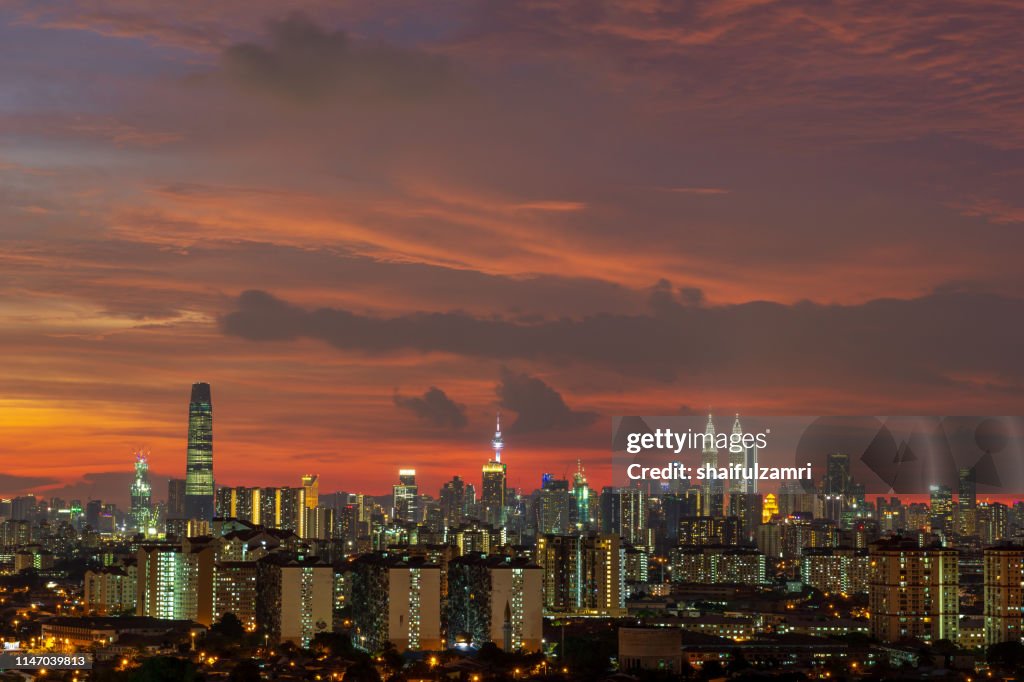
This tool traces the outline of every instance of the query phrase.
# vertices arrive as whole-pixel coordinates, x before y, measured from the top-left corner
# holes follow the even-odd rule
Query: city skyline
[[[708,404],[744,414],[1011,414],[1024,412],[1024,314],[1020,185],[1024,83],[1016,66],[1021,13],[1004,2],[876,6],[748,1],[677,8],[670,3],[603,3],[589,10],[529,1],[495,8],[457,1],[426,17],[406,3],[310,3],[225,5],[111,3],[104,11],[10,0],[0,4],[0,42],[4,47],[0,150],[0,352],[0,489],[6,494],[37,488],[124,489],[126,453],[148,446],[154,473],[177,472],[182,450],[181,387],[200,379],[218,387],[218,478],[268,483],[281,464],[301,459],[341,487],[346,472],[385,490],[393,470],[414,461],[426,480],[478,469],[479,441],[500,408],[519,455],[509,480],[524,487],[544,468],[570,473],[580,456],[600,481],[611,415],[701,413]]]

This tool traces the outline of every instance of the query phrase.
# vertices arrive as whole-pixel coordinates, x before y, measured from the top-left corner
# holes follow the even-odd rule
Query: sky
[[[1024,70],[1024,6],[1009,0],[898,3],[806,0],[436,2],[266,2],[262,0],[55,2],[0,1],[0,493],[125,500],[135,449],[148,448],[157,482],[184,474],[187,403],[192,381],[212,383],[218,485],[296,485],[303,473],[320,473],[322,491],[386,492],[402,467],[415,467],[427,493],[455,474],[478,482],[498,411],[503,414],[510,484],[532,491],[543,473],[570,474],[580,459],[594,485],[609,482],[612,415],[731,414],[1021,414],[1024,403]]]

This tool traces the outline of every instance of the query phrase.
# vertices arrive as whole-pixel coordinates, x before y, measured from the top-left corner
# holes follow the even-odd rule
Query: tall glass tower
[[[185,516],[189,519],[211,520],[214,515],[213,438],[212,431],[213,418],[210,385],[206,383],[193,383],[189,411],[188,436],[185,488]]]
[[[151,524],[152,512],[151,500],[152,492],[148,468],[148,454],[140,449],[135,456],[135,477],[130,489],[131,515],[135,529],[145,533]]]
[[[504,444],[501,431],[499,414],[497,418],[495,435],[491,443],[494,453],[494,458],[482,466],[482,492],[481,501],[486,522],[495,527],[504,526],[505,518],[505,505],[506,481],[507,475],[506,466],[501,460],[501,455]]]

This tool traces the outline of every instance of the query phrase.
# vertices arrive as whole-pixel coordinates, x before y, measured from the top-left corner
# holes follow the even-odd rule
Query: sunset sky
[[[184,476],[187,404],[192,381],[209,381],[214,393],[216,482],[227,485],[297,485],[302,473],[320,472],[322,491],[386,492],[401,466],[416,467],[429,494],[455,473],[478,483],[498,409],[504,414],[510,484],[532,490],[545,470],[562,476],[581,458],[595,485],[610,481],[610,417],[617,414],[745,413],[750,414],[1021,414],[1024,404],[1024,9],[1019,1],[909,2],[726,0],[706,2],[520,0],[515,2],[405,1],[286,3],[239,0],[52,2],[0,0],[0,491],[124,501],[135,448],[149,448],[160,499],[166,476]]]

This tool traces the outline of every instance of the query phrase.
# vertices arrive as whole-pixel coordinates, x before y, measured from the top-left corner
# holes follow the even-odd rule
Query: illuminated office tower
[[[776,494],[769,493],[764,496],[762,510],[762,523],[770,523],[780,512]]]
[[[734,493],[730,495],[729,510],[730,516],[738,519],[742,530],[744,543],[749,543],[753,541],[755,531],[762,524],[764,503],[761,495],[756,493]]]
[[[441,622],[441,567],[425,557],[409,557],[384,553],[362,555],[353,562],[352,597],[355,631],[354,643],[366,650],[377,651],[387,642],[391,642],[399,652],[443,649]]]
[[[716,516],[722,516],[724,512],[724,481],[717,479],[713,479],[702,482],[703,493],[702,508],[704,514]],[[701,467],[705,469],[709,467],[717,469],[718,465],[718,450],[716,446],[716,439],[717,435],[711,414],[709,412],[704,437],[701,461]]]
[[[930,523],[932,531],[938,533],[949,533],[953,531],[953,516],[954,508],[952,490],[946,485],[931,485],[930,490]]]
[[[305,492],[305,504],[308,509],[315,509],[319,504],[318,500],[319,486],[319,478],[318,474],[307,474],[302,476],[302,486]]]
[[[589,530],[595,522],[594,505],[596,497],[592,495],[586,479],[581,461],[577,459],[577,470],[573,477],[573,485],[572,492],[575,502],[575,525],[577,529]]]
[[[1019,643],[1024,635],[1024,623],[1021,618],[1024,613],[1024,547],[1014,545],[1002,544],[984,549],[983,568],[984,602],[985,644],[990,645],[1013,641]]]
[[[495,435],[492,441],[492,446],[494,453],[494,458],[482,466],[482,476],[481,501],[484,519],[488,523],[495,526],[504,525],[505,518],[506,490],[507,473],[505,464],[501,460],[501,456],[504,445],[500,423],[500,413],[497,419]]]
[[[628,543],[637,547],[653,547],[653,529],[649,528],[647,507],[648,497],[644,489],[637,487],[627,487],[619,490],[621,519],[619,529],[620,536]]]
[[[947,639],[956,642],[958,638],[959,586],[958,551],[935,544],[922,548],[915,538],[895,537],[873,542],[869,550],[870,563],[868,587],[871,635],[884,642],[892,642],[907,638],[916,638],[928,641]]]
[[[152,505],[152,490],[149,478],[149,471],[147,453],[140,451],[135,454],[135,476],[130,491],[131,516],[135,528],[144,534],[151,527],[153,514]]]
[[[958,513],[958,532],[962,535],[974,535],[977,530],[977,505],[975,472],[973,468],[960,468],[959,473],[959,479],[957,509]]]
[[[445,483],[440,492],[440,506],[443,522],[448,528],[460,524],[466,515],[467,505],[465,480],[456,475],[452,480]]]
[[[282,554],[271,554],[256,562],[257,597],[255,607],[256,623],[275,642],[291,642],[301,647],[308,647],[315,635],[333,631],[333,605],[334,571],[332,567],[314,557],[297,558]]]
[[[575,500],[569,490],[569,482],[564,479],[556,479],[550,474],[545,473],[542,478],[542,486],[536,502],[536,517],[538,532],[542,534],[561,534],[568,533],[573,524]]]
[[[214,516],[213,433],[213,418],[210,385],[206,383],[194,383],[192,389],[189,410],[184,513],[187,519],[211,520]]]
[[[399,469],[399,483],[393,486],[393,493],[392,516],[397,521],[415,523],[419,521],[418,487],[416,483],[416,469]]]
[[[983,545],[997,544],[1008,537],[1010,514],[1010,508],[1005,504],[997,502],[978,504],[977,511],[977,531]]]
[[[485,556],[477,554],[453,559],[447,565],[448,593],[448,642],[451,647],[461,640],[477,647],[490,641],[505,651],[536,651],[541,649],[543,616],[542,597],[543,569],[527,559],[502,556]]]
[[[736,414],[732,429],[728,453],[728,460],[731,467],[737,467],[742,468],[746,466],[746,452],[745,448],[733,446],[733,442],[742,442],[743,431],[738,414]],[[728,489],[728,493],[733,494],[743,493],[747,491],[747,481],[741,478],[734,478],[729,481]]]

